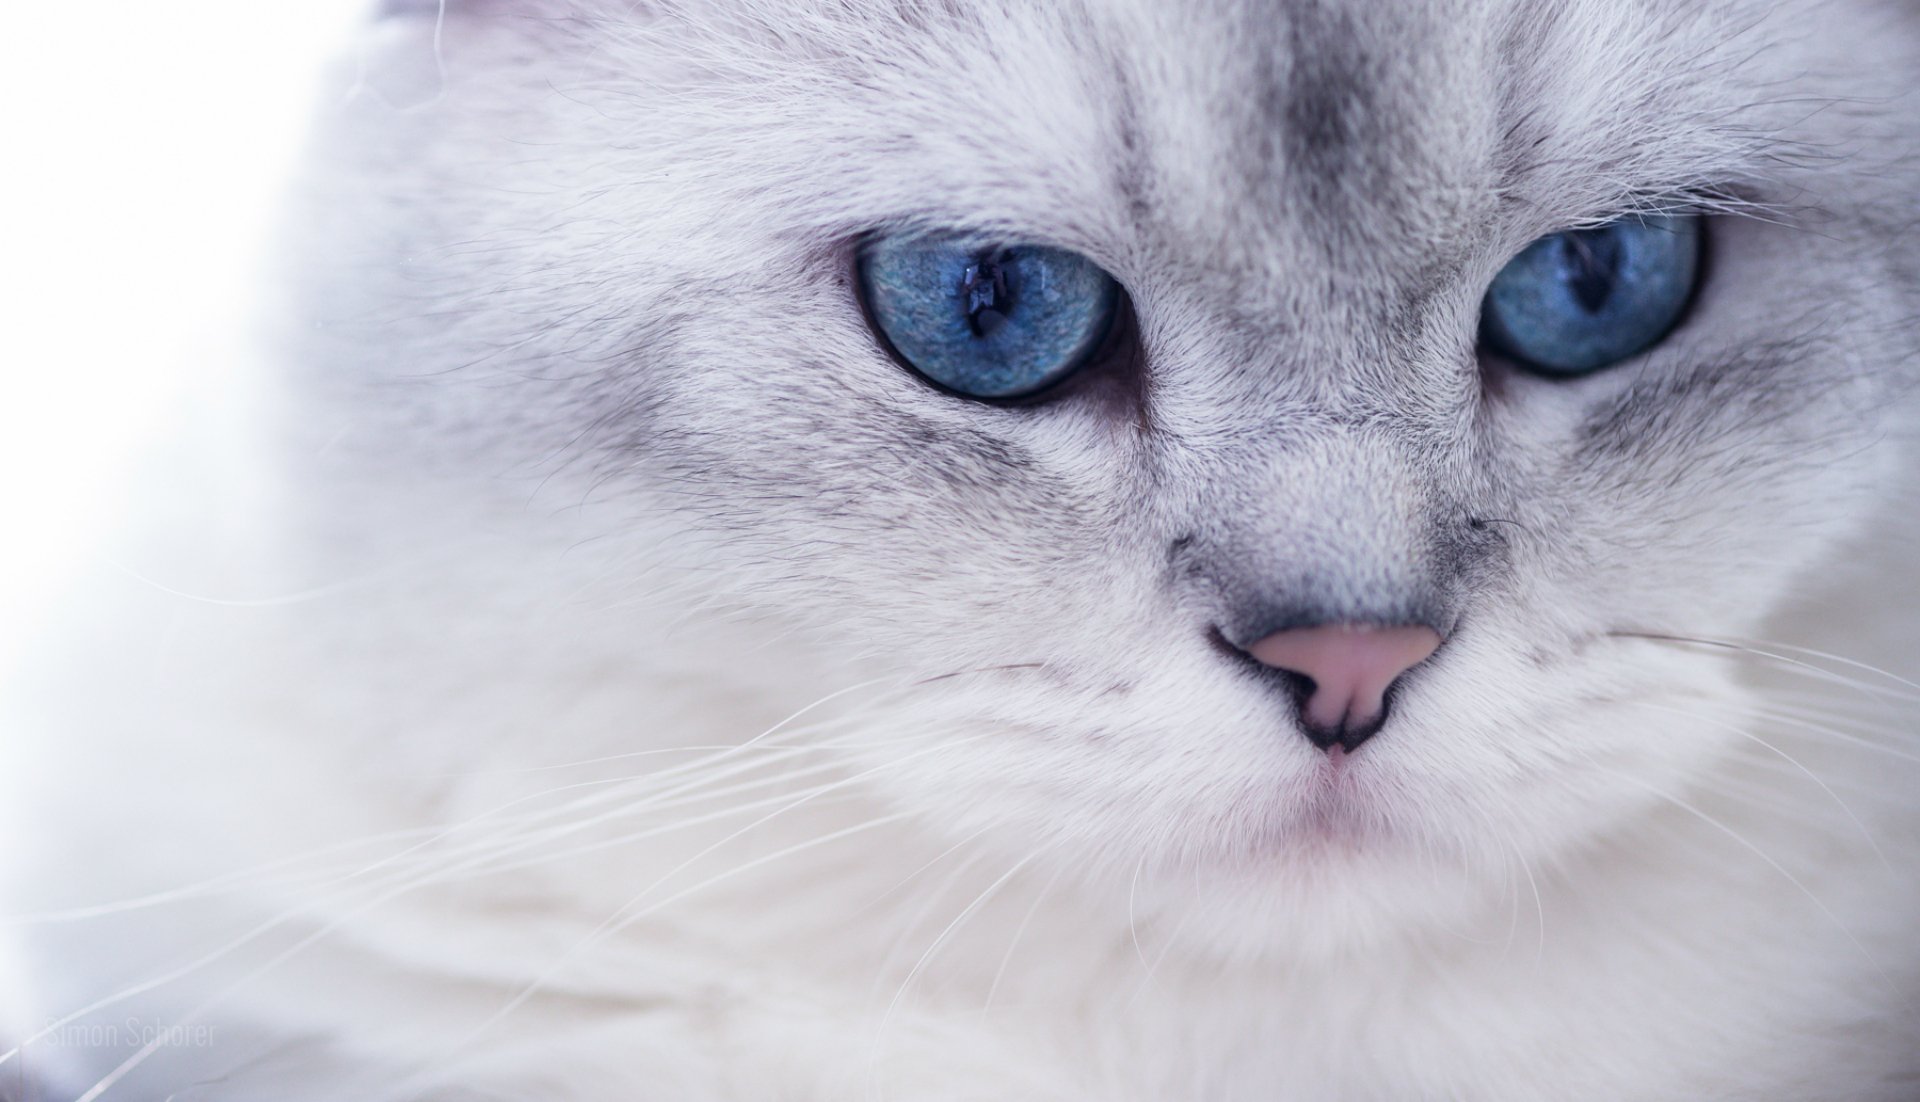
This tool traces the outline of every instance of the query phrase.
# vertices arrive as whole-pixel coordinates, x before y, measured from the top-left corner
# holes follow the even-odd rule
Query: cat
[[[0,1098],[221,1100],[1401,1100],[1920,1099],[1920,828],[1913,533],[1920,368],[1920,9],[1908,4],[1564,0],[1067,0],[1061,3],[452,0],[389,5],[344,65],[262,296],[261,367],[129,495],[129,531],[9,680]]]

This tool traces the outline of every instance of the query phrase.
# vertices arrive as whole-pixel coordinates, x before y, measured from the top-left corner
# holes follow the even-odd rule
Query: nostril
[[[1288,673],[1310,738],[1324,748],[1337,741],[1351,751],[1377,730],[1384,718],[1388,690],[1407,671],[1429,658],[1443,642],[1437,630],[1421,625],[1327,624],[1272,633],[1245,648],[1245,653],[1266,666]]]

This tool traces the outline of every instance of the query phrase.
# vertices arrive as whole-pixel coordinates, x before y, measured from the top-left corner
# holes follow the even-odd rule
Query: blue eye
[[[1099,267],[1073,252],[1041,246],[986,246],[951,238],[920,236],[882,237],[866,245],[858,259],[861,289],[873,323],[901,360],[932,382],[966,397],[1007,400],[1037,394],[1081,369],[1098,353],[1112,329],[1120,295],[1116,282]]]
[[[1482,341],[1496,351],[1546,376],[1576,376],[1605,367],[1650,348],[1669,333],[1684,312],[1698,277],[1701,233],[1697,216],[1625,218],[1595,229],[1567,231],[1537,240],[1507,264],[1491,283],[1482,307]]]

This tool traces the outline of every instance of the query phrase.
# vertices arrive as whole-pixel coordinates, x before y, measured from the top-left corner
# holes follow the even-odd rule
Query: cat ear
[[[581,0],[371,0],[371,17],[359,45],[358,89],[378,96],[390,106],[401,110],[425,107],[437,102],[444,93],[450,72],[458,67],[474,31],[509,26],[526,33],[579,7]]]
[[[463,16],[524,13],[536,7],[550,7],[545,3],[538,4],[508,0],[379,0],[374,14],[377,20],[398,19],[438,19]]]
[[[378,0],[370,6],[372,19],[359,42],[358,90],[375,95],[394,109],[420,108],[436,101],[443,94],[449,56],[458,51],[453,42],[443,36],[448,24],[503,5],[503,0]]]
[[[556,17],[581,7],[578,0],[376,0],[373,10],[375,21],[410,19],[428,21],[466,17]]]
[[[424,17],[438,17],[444,14],[444,10],[448,5],[448,0],[380,0],[375,12],[375,18],[381,20],[393,18]]]

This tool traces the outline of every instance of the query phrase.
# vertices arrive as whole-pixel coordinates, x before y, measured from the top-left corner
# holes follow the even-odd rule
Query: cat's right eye
[[[968,398],[1007,400],[1038,396],[1092,363],[1114,330],[1122,296],[1115,279],[1083,256],[1062,249],[1032,245],[992,245],[941,236],[903,235],[878,237],[862,248],[858,260],[860,294],[875,328],[898,359],[935,385]]]

